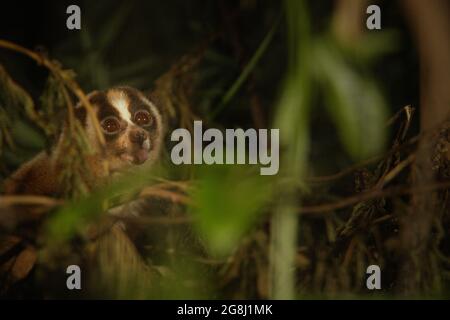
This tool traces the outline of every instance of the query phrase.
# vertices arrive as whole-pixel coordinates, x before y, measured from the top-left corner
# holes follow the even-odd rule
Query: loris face
[[[103,92],[97,91],[92,93],[88,96],[89,100],[94,108],[104,136],[106,144],[106,153],[102,159],[108,162],[109,171],[118,171],[134,165],[139,165],[156,158],[159,152],[162,136],[162,123],[161,114],[156,105],[154,104],[139,91],[136,89],[128,87],[116,87]],[[86,117],[86,113],[82,111],[88,137],[95,141],[95,133],[92,122]]]

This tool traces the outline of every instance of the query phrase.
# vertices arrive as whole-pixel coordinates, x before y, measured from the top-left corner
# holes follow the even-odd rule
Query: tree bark
[[[403,0],[402,4],[419,53],[420,71],[420,125],[422,134],[437,129],[448,118],[450,106],[450,40],[449,9],[448,2],[444,0],[423,1],[419,0]],[[435,192],[423,192],[412,197],[409,213],[402,221],[401,230],[401,247],[403,251],[404,261],[400,271],[401,282],[400,289],[405,295],[415,295],[428,294],[439,290],[440,274],[436,258],[431,252],[433,222],[437,212]],[[415,186],[431,185],[434,179],[431,160],[435,135],[422,135],[422,139],[419,143],[415,164],[412,174],[412,181]]]

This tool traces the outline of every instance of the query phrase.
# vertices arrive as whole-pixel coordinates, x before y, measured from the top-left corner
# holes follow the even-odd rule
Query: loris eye
[[[118,133],[121,129],[120,123],[118,119],[115,117],[111,116],[106,118],[101,122],[101,125],[103,129],[106,134],[114,134]]]
[[[134,116],[134,121],[137,125],[142,126],[147,126],[151,125],[152,121],[152,119],[149,112],[145,110],[140,110],[136,112]]]

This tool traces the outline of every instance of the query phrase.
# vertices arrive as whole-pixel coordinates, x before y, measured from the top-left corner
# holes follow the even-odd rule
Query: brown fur
[[[56,166],[45,151],[43,151],[29,161],[24,164],[9,178],[5,182],[5,194],[23,194],[46,195],[56,194],[59,188],[56,179]]]

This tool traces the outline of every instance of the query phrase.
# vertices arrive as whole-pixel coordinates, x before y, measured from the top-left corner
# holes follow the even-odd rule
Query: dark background
[[[170,68],[174,61],[206,39],[210,34],[224,29],[224,12],[233,16],[233,24],[240,36],[242,59],[238,58],[233,47],[233,38],[221,35],[210,47],[203,64],[207,84],[214,84],[216,92],[197,90],[196,97],[202,97],[195,106],[197,114],[205,113],[204,104],[214,104],[242,71],[239,60],[248,61],[282,9],[279,1],[188,1],[168,0],[163,1],[13,1],[3,2],[0,14],[0,37],[17,43],[31,49],[38,49],[61,62],[63,66],[74,70],[78,75],[77,79],[83,89],[88,92],[94,89],[101,89],[121,84],[131,85],[144,90],[152,88],[155,79]],[[396,50],[377,60],[372,70],[386,98],[392,114],[407,104],[418,106],[418,69],[417,54],[413,45],[398,3],[393,1],[377,1],[382,10],[382,30],[396,29],[400,35]],[[272,108],[279,94],[282,79],[286,71],[286,41],[284,26],[279,28],[275,37],[254,73],[255,89],[270,120]],[[348,158],[340,152],[335,130],[320,105],[315,105],[312,114],[312,148],[311,157],[318,164],[325,157],[335,159],[322,164],[326,172],[349,163]],[[26,57],[0,49],[0,60],[14,79],[37,99],[42,90],[48,73]],[[251,123],[248,107],[248,101],[238,96],[220,116],[219,121],[225,125],[249,127]],[[309,1],[314,32],[320,32],[327,28],[333,8],[333,1]],[[66,29],[66,6],[75,3],[81,7],[82,31]],[[82,32],[89,33],[89,40],[83,39]],[[105,37],[109,39],[102,45]]]

